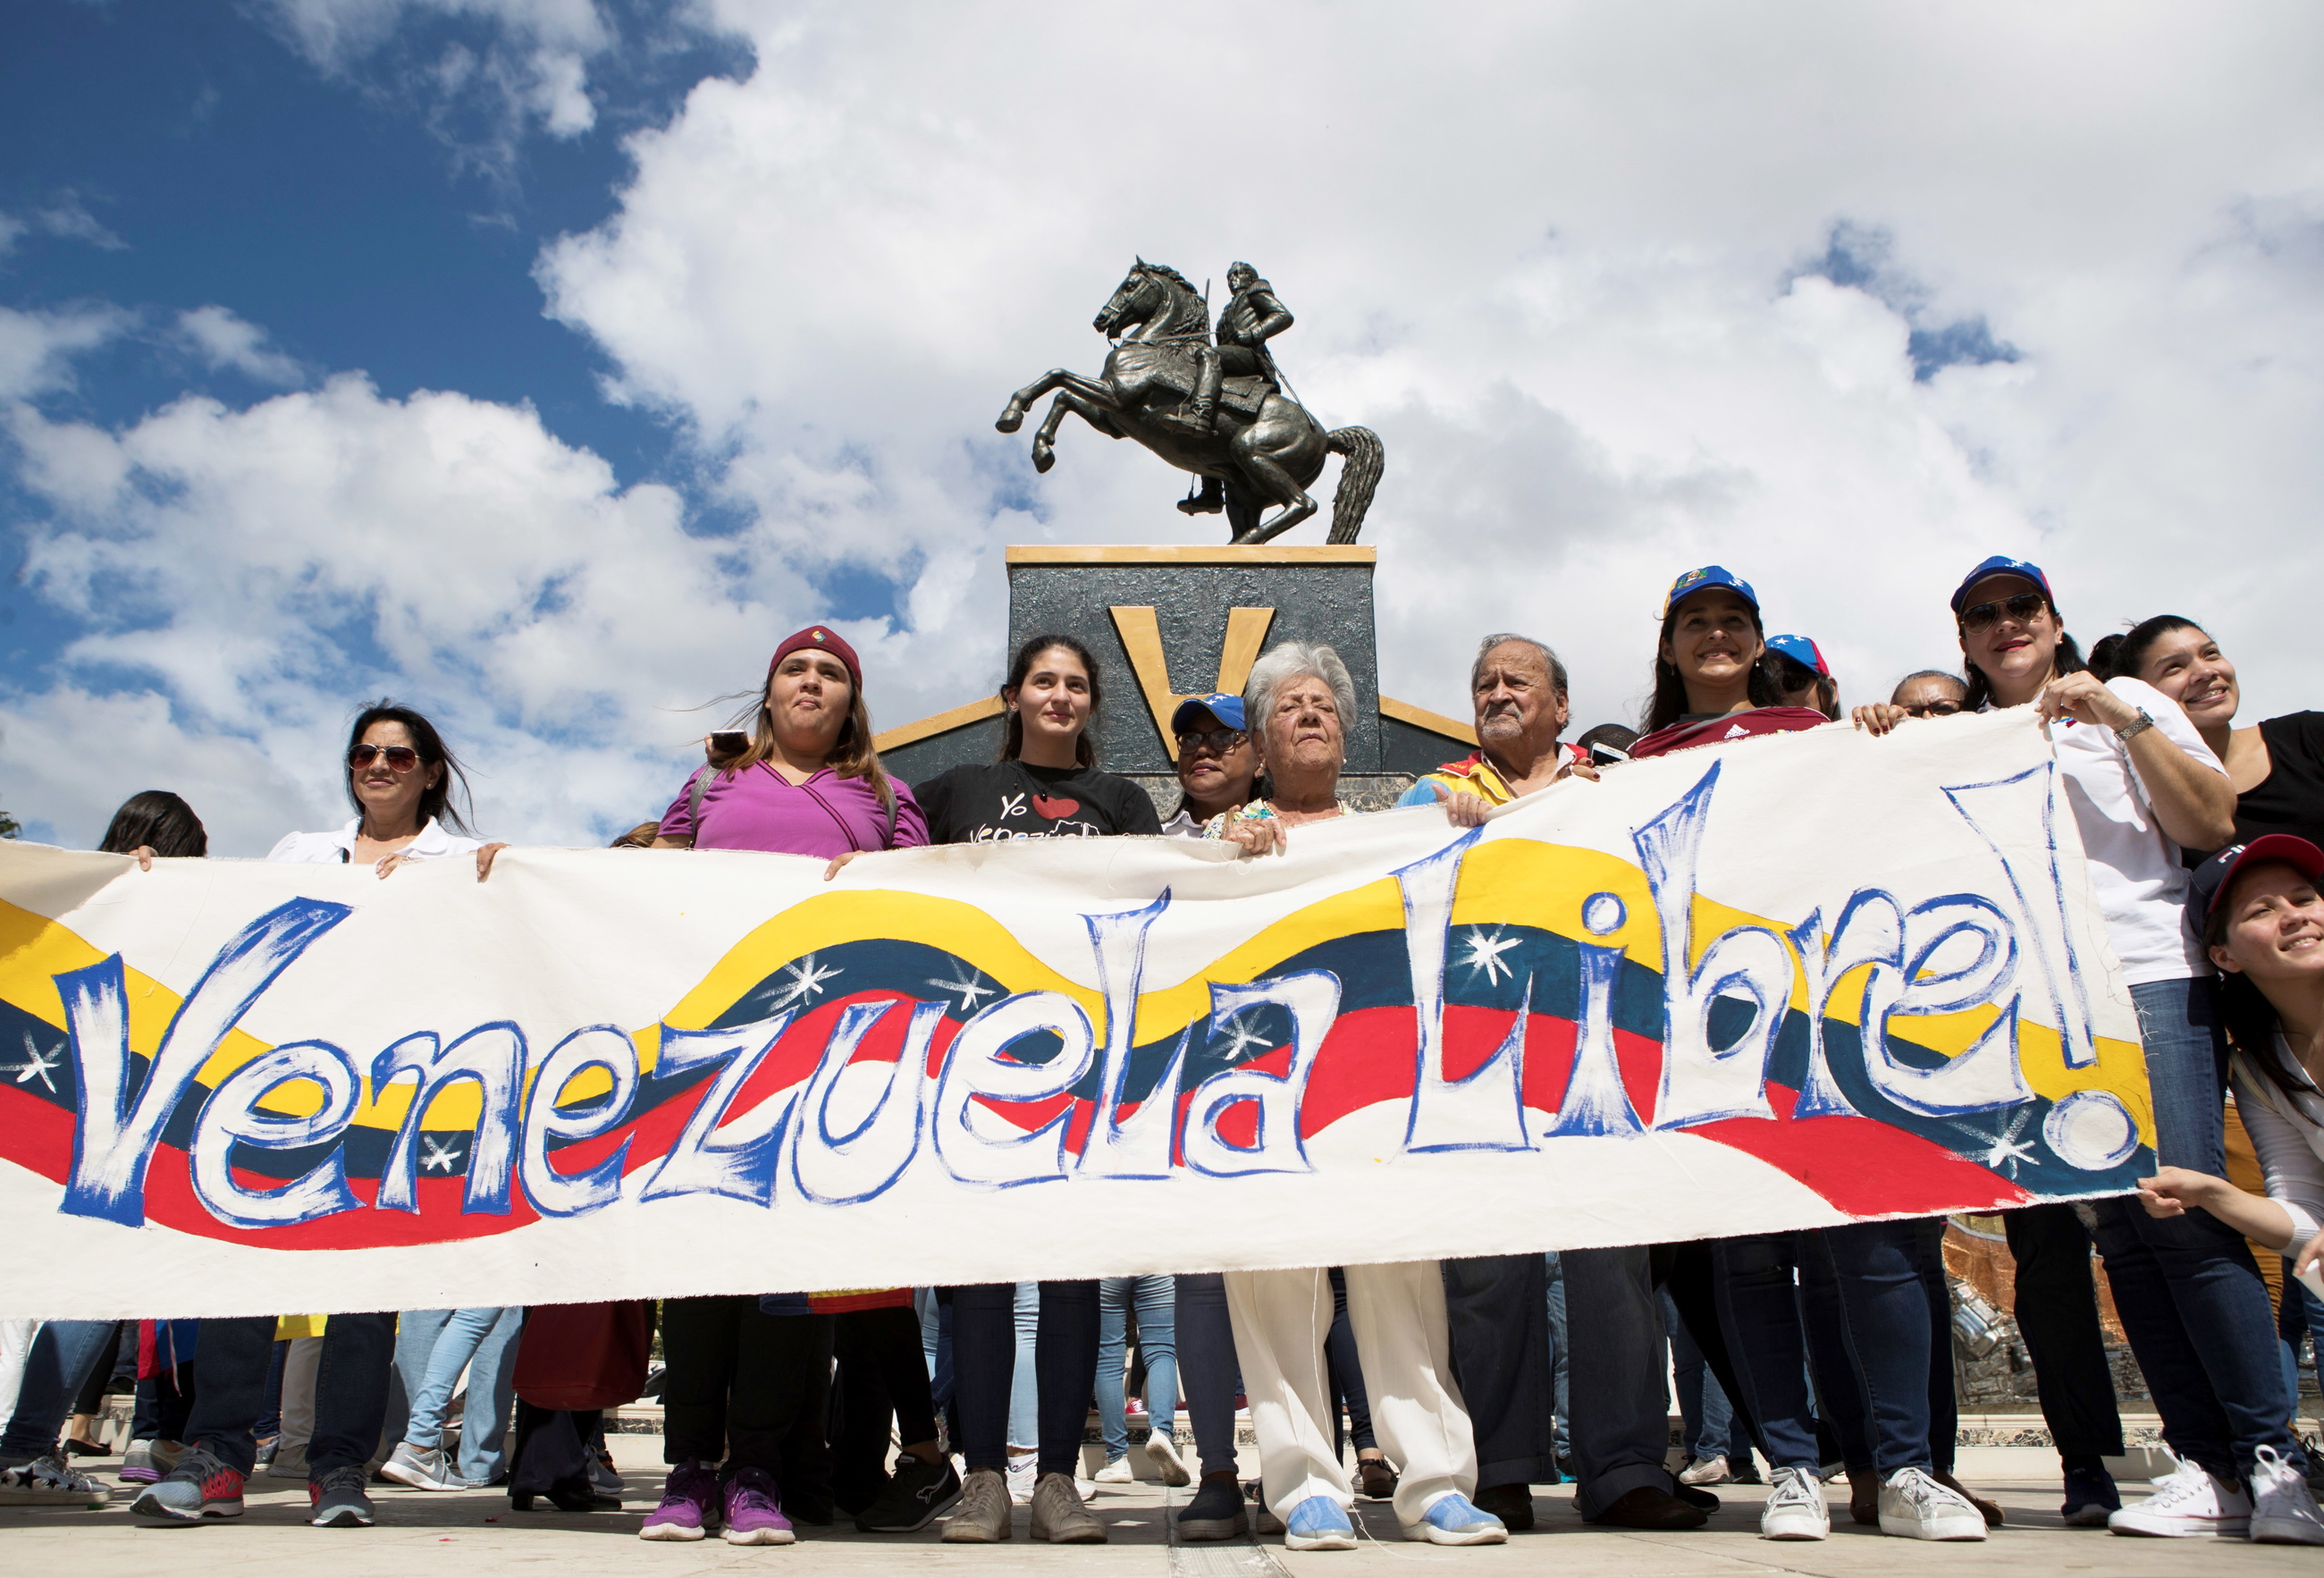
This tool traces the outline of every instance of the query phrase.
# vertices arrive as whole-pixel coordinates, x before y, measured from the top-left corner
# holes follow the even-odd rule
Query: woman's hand
[[[1878,736],[1888,733],[1898,724],[1909,718],[1911,715],[1905,708],[1884,701],[1857,706],[1851,712],[1851,720],[1855,727]]]
[[[481,883],[489,876],[498,852],[510,846],[504,842],[488,844],[479,848],[476,853],[477,881]]]
[[[1250,818],[1231,823],[1223,832],[1224,838],[1237,845],[1247,857],[1286,852],[1287,848],[1287,832],[1279,819],[1271,817]]]
[[[152,847],[141,845],[133,852],[141,872],[151,872],[156,854]]]
[[[1464,790],[1450,789],[1440,782],[1430,785],[1451,826],[1462,827],[1475,827],[1483,825],[1491,807],[1481,797]]]
[[[2183,1215],[2188,1210],[2210,1206],[2217,1199],[2220,1191],[2233,1187],[2218,1177],[2185,1168],[2164,1166],[2153,1177],[2139,1179],[2139,1196],[2149,1214],[2162,1219]]]
[[[851,850],[833,857],[827,864],[822,879],[827,882],[833,880],[840,871],[863,852]]]
[[[1570,777],[1581,778],[1594,782],[1600,780],[1600,768],[1593,761],[1584,760],[1569,760],[1562,763],[1552,781],[1555,782]]]
[[[2294,1265],[2294,1275],[2305,1274],[2317,1265],[2319,1260],[2324,1258],[2324,1231],[2319,1231],[2298,1252]]]
[[[2052,680],[2036,697],[2036,710],[2045,722],[2070,716],[2081,724],[2119,729],[2135,721],[2138,709],[2111,691],[2096,675],[2086,669]]]

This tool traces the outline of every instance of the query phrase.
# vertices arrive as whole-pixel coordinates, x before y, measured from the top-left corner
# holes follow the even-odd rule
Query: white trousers
[[[1416,1524],[1433,1503],[1450,1492],[1473,1494],[1478,1466],[1471,1422],[1451,1370],[1445,1299],[1437,1260],[1346,1267],[1349,1311],[1379,1445],[1401,1472],[1393,1506],[1401,1523]],[[1259,1447],[1267,1502],[1279,1518],[1312,1497],[1325,1496],[1344,1508],[1353,1503],[1347,1474],[1334,1450],[1324,1345],[1333,1316],[1333,1297],[1326,1269],[1228,1272],[1224,1278],[1230,1316]]]

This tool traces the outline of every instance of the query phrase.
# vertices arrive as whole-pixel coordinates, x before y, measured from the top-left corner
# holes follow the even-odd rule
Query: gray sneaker
[[[153,1484],[172,1472],[185,1449],[182,1444],[167,1439],[133,1440],[124,1454],[117,1477],[126,1484]]]
[[[1032,1538],[1056,1543],[1105,1543],[1108,1537],[1104,1525],[1089,1512],[1076,1490],[1072,1475],[1058,1473],[1041,1474],[1035,1488],[1028,1528]]]
[[[0,1505],[28,1506],[73,1506],[101,1509],[110,1501],[110,1491],[91,1477],[73,1471],[58,1454],[50,1453],[0,1472]]]
[[[2304,1475],[2292,1468],[2273,1447],[2261,1445],[2250,1478],[2252,1506],[2247,1538],[2255,1543],[2324,1545],[2324,1520]]]
[[[991,1543],[1007,1540],[1012,1537],[1013,1506],[1004,1475],[997,1470],[982,1469],[970,1472],[945,1525],[944,1537],[945,1543]]]
[[[374,1523],[374,1509],[366,1492],[368,1475],[363,1464],[351,1464],[328,1470],[318,1479],[309,1481],[311,1523],[318,1527],[369,1527]]]
[[[435,1491],[454,1491],[470,1488],[440,1447],[419,1447],[407,1441],[399,1443],[378,1472],[386,1480],[415,1490]]]

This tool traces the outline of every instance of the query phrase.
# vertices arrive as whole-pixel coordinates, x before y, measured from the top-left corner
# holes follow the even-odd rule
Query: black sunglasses
[[[382,747],[366,743],[357,744],[350,749],[347,759],[349,768],[354,771],[360,771],[369,767],[375,759],[383,758],[390,771],[398,774],[410,772],[420,764],[420,753],[412,747],[401,745]]]
[[[1988,628],[1999,621],[2006,612],[2008,617],[2021,623],[2028,623],[2048,607],[2048,599],[2039,593],[2030,592],[2014,595],[2004,601],[1989,601],[1970,605],[1962,611],[1959,621],[1965,631],[1979,631]]]
[[[1916,718],[1958,715],[1962,709],[1961,703],[1950,699],[1941,699],[1908,705],[1904,709],[1908,715]]]
[[[1222,727],[1205,731],[1182,732],[1176,735],[1176,743],[1181,753],[1206,746],[1213,753],[1222,755],[1244,743],[1248,736],[1243,731]]]

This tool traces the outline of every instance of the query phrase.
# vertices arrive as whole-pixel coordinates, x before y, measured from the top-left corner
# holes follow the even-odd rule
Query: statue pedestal
[[[1139,780],[1167,817],[1178,799],[1168,719],[1181,697],[1240,689],[1259,653],[1286,640],[1330,645],[1346,665],[1356,687],[1357,713],[1348,721],[1342,796],[1363,809],[1384,808],[1420,774],[1475,749],[1470,724],[1382,697],[1379,690],[1373,597],[1377,549],[1369,546],[1018,546],[1006,549],[1010,605],[1007,650],[993,656],[986,694],[954,709],[880,734],[876,743],[889,771],[908,782],[920,781],[955,764],[994,761],[1003,731],[998,686],[1018,645],[1038,633],[1064,633],[1082,641],[1101,662],[1106,697],[1094,727],[1100,767]]]

